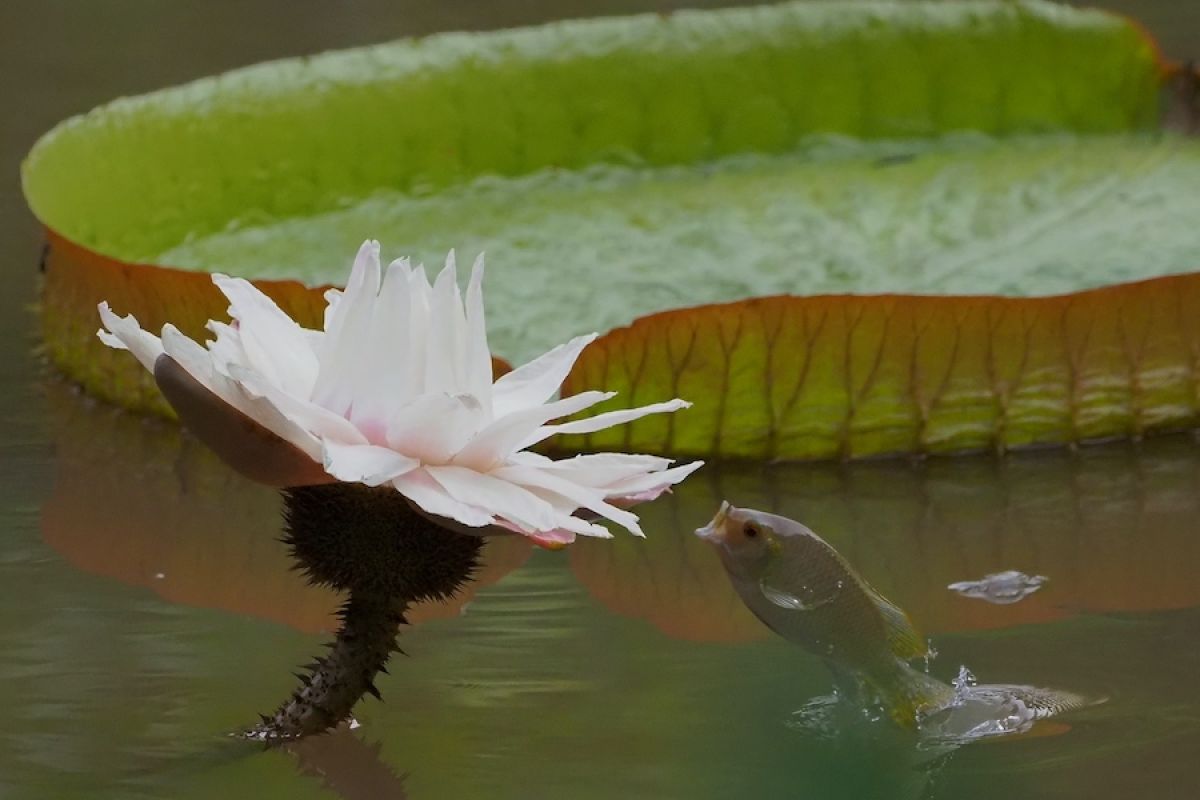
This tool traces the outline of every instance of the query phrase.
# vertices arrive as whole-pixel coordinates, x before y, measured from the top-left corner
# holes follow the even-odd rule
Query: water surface
[[[267,58],[445,28],[514,24],[561,13],[559,3],[307,2],[188,6],[136,0],[107,3],[19,0],[0,7],[0,89],[11,111],[0,127],[7,180],[0,207],[5,277],[0,382],[0,798],[317,798],[602,797],[1193,798],[1200,790],[1194,759],[1200,748],[1200,458],[1191,437],[1008,458],[705,470],[672,497],[644,509],[646,542],[620,538],[550,554],[508,541],[488,550],[490,569],[466,606],[426,610],[381,688],[387,701],[362,704],[360,729],[286,750],[265,750],[224,736],[290,690],[290,669],[320,649],[336,598],[302,587],[275,541],[277,501],[270,492],[241,482],[175,429],[112,411],[39,374],[32,303],[39,237],[16,192],[15,164],[36,135],[60,118],[110,98]],[[765,634],[738,604],[711,554],[689,534],[724,499],[801,518],[829,539],[883,592],[908,610],[941,651],[931,670],[947,681],[966,663],[982,681],[1043,684],[1111,698],[1105,705],[1061,718],[1024,736],[931,756],[904,737],[864,726],[827,740],[791,726],[794,712],[831,689],[825,669],[799,649]],[[1019,603],[998,606],[958,596],[945,586],[1008,568],[1049,577],[1045,587]],[[1180,53],[1200,43],[1200,9],[1172,1],[1129,3]],[[638,2],[576,3],[579,13],[634,9]]]

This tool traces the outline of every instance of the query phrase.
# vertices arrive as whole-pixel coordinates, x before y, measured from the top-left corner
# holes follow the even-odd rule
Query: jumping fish
[[[893,720],[906,727],[915,727],[920,720],[960,703],[963,693],[908,664],[910,660],[929,656],[929,646],[903,610],[889,601],[860,577],[838,552],[805,525],[787,518],[723,503],[713,520],[695,533],[714,546],[737,593],[752,613],[776,633],[822,657],[838,677],[851,676],[876,698]],[[1078,695],[1026,686],[983,685],[976,687],[979,697],[1006,696],[1023,702],[1033,718],[1039,719],[1089,703]]]

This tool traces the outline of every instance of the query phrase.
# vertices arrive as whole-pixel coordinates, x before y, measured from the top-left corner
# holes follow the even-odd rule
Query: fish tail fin
[[[884,681],[869,681],[872,688],[892,720],[903,728],[915,729],[921,718],[932,711],[942,707],[952,700],[954,691],[952,687],[902,662],[898,662],[899,670],[895,675]]]
[[[1107,697],[1088,697],[1064,690],[1050,689],[1025,685],[981,684],[975,691],[987,691],[1004,694],[1020,701],[1032,712],[1035,719],[1041,719],[1107,702]]]

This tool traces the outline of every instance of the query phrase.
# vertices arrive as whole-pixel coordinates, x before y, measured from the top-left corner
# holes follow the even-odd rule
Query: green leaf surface
[[[37,144],[24,168],[26,193],[39,219],[79,244],[128,260],[148,260],[194,237],[241,225],[330,211],[379,191],[432,191],[485,175],[509,176],[616,161],[651,165],[696,164],[747,152],[784,153],[811,134],[911,139],[960,129],[1002,134],[1054,131],[1111,132],[1152,127],[1157,122],[1159,66],[1152,43],[1132,24],[1106,13],[1071,10],[1047,2],[970,1],[961,3],[827,2],[580,21],[488,34],[452,34],[265,64],[145,96],[123,99],[59,126]]]
[[[452,246],[468,259],[485,250],[489,261],[487,299],[492,343],[503,356],[520,362],[582,332],[611,330],[663,309],[783,294],[883,293],[1046,295],[1192,269],[1200,263],[1200,191],[1200,144],[1148,134],[1098,137],[1050,136],[1004,140],[970,137],[911,143],[830,143],[788,156],[747,156],[704,165],[662,168],[602,167],[506,180],[485,180],[422,197],[387,193],[327,214],[243,228],[193,240],[161,255],[162,262],[271,278],[299,277],[313,284],[337,280],[362,239],[378,236],[392,255],[410,254],[435,265]]]
[[[359,241],[378,237],[389,255],[437,261],[453,246],[463,259],[487,250],[489,328],[497,354],[520,362],[580,332],[613,330],[660,310],[784,295],[911,293],[1045,295],[1192,270],[1200,247],[1200,145],[1158,131],[1164,70],[1154,45],[1135,24],[1113,15],[1031,0],[959,2],[814,2],[573,22],[486,34],[451,34],[261,65],[110,105],[60,125],[37,144],[23,170],[27,197],[42,221],[66,241],[51,259],[45,304],[49,352],[75,376],[107,396],[141,407],[160,407],[152,390],[94,351],[92,310],[100,298],[153,323],[183,316],[188,330],[218,312],[191,272],[205,270],[318,285],[341,280]],[[626,403],[677,393],[699,402],[689,415],[638,422],[624,441],[651,449],[785,458],[951,450],[1068,441],[1177,427],[1195,416],[1191,328],[1152,326],[1157,338],[1093,347],[1084,332],[1098,324],[1119,341],[1125,316],[1153,317],[1153,310],[1121,299],[1083,306],[1109,317],[1080,319],[1059,308],[967,319],[937,302],[923,322],[924,304],[900,298],[868,314],[848,300],[825,328],[816,309],[760,318],[752,304],[734,313],[785,345],[726,336],[722,312],[703,309],[683,327],[663,327],[590,348],[570,386],[621,388]],[[311,319],[320,296],[279,282],[269,290]],[[1063,387],[1025,368],[1068,374]],[[180,270],[125,267],[128,262],[169,265]],[[576,446],[612,446],[603,436]]]

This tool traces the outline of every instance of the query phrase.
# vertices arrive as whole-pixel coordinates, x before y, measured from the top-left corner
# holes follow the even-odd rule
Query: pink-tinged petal
[[[328,483],[334,480],[309,455],[216,394],[194,377],[169,355],[164,354],[159,358],[154,371],[156,382],[186,428],[231,467],[248,479],[270,486],[287,487]]]
[[[484,257],[482,252],[474,262],[466,296],[466,323],[467,391],[478,399],[490,417],[492,413],[492,399],[493,365],[486,333],[486,321],[483,301],[482,286],[485,269]]]
[[[310,396],[318,371],[318,360],[304,329],[279,308],[274,301],[247,280],[214,274],[213,282],[230,302],[229,314],[237,321],[240,340],[247,359],[247,364],[289,393],[298,396]]]
[[[495,418],[499,418],[523,409],[541,405],[555,395],[584,348],[597,338],[598,334],[593,334],[577,337],[565,344],[557,347],[506,374],[496,381],[493,388],[493,411]]]
[[[670,401],[653,404],[637,408],[612,411],[575,421],[541,427],[520,444],[520,448],[524,449],[556,434],[578,434],[589,433],[629,422],[652,414],[667,413],[690,407],[691,403],[676,399]]]
[[[391,481],[419,467],[421,462],[390,449],[373,445],[342,445],[330,442],[323,442],[322,461],[326,472],[341,481],[362,483],[369,486],[378,486]]]
[[[610,496],[608,499],[613,505],[619,508],[627,509],[640,504],[653,501],[665,494],[670,493],[672,489],[672,485],[661,485],[639,493]]]
[[[607,528],[582,517],[568,512],[566,507],[572,505],[559,495],[541,490],[530,490],[535,494],[558,508],[564,515],[564,520],[561,529],[580,535],[596,538],[610,539],[614,536]],[[542,532],[533,532],[535,535]]]
[[[628,478],[613,484],[605,489],[606,497],[614,503],[625,506],[652,500],[669,490],[671,486],[678,484],[702,466],[704,461],[696,461],[658,472]]]
[[[574,542],[577,534],[572,531],[561,529],[533,533],[523,530],[519,527],[502,520],[497,525],[508,532],[522,535],[541,548],[554,551],[563,549]]]
[[[370,351],[373,344],[370,340],[372,312],[380,286],[379,244],[374,241],[366,241],[360,249],[342,297],[331,314],[322,351],[319,355],[319,371],[311,396],[315,402],[340,416],[347,415],[356,397],[365,396],[373,379],[363,354]]]
[[[153,372],[156,360],[163,352],[162,344],[159,338],[142,329],[134,316],[119,317],[112,312],[107,302],[101,302],[98,307],[100,317],[105,328],[97,331],[98,338],[109,347],[127,350],[148,370]]]
[[[518,411],[497,419],[485,427],[460,450],[454,459],[454,463],[482,471],[487,471],[503,461],[511,454],[522,447],[522,443],[549,420],[573,414],[612,397],[614,393],[588,391],[555,402]]]
[[[285,417],[323,441],[330,441],[342,444],[368,444],[367,438],[348,420],[310,401],[293,397],[265,380],[262,376],[246,368],[232,365],[233,379],[253,397],[265,399]]]
[[[603,492],[577,484],[558,476],[534,467],[511,465],[494,470],[491,475],[529,489],[538,489],[557,494],[577,508],[582,508],[624,527],[636,536],[644,537],[636,515],[611,505],[604,500]]]
[[[532,542],[538,546],[548,550],[560,550],[573,543],[577,537],[574,532],[563,530],[555,530],[553,531],[541,532],[534,534],[527,534],[527,536]]]
[[[428,463],[439,464],[447,462],[468,443],[483,423],[484,413],[478,402],[471,395],[453,396],[442,394],[430,394],[418,397],[395,413],[387,425],[386,440],[390,448]]]
[[[460,501],[450,496],[442,486],[430,476],[426,469],[416,469],[397,478],[391,483],[420,510],[433,517],[433,521],[438,522],[438,518],[443,518],[473,529],[484,529],[494,525],[496,521],[491,513],[472,504]]]
[[[553,505],[558,504],[560,512],[564,514],[564,521],[570,527],[544,531],[529,530],[509,520],[498,518],[493,528],[525,536],[546,549],[558,549],[573,542],[578,534],[598,538],[613,538],[611,533],[603,526],[595,525],[584,519],[570,515],[566,507],[571,505],[561,496],[539,490],[532,490],[535,494]]]

